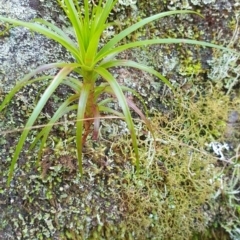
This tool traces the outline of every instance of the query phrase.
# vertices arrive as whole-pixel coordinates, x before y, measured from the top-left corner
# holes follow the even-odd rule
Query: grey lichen
[[[215,82],[221,87],[222,85],[226,90],[227,88],[227,94],[229,94],[234,87],[235,86],[240,83],[240,66],[238,63],[240,59],[240,55],[236,50],[236,53],[228,52],[223,52],[217,51],[217,54],[210,60],[208,60],[208,64],[211,66],[211,70],[208,74],[208,77]],[[239,34],[240,30],[239,25],[239,17],[240,16],[236,15],[236,24],[235,29],[233,33],[233,37],[232,38],[228,44],[229,47],[235,46],[239,48],[240,48]],[[221,31],[220,33],[220,37],[222,37]]]
[[[191,4],[192,3],[195,5],[200,5],[201,3],[206,4],[215,3],[216,0],[199,0],[201,1],[195,0],[191,0]]]

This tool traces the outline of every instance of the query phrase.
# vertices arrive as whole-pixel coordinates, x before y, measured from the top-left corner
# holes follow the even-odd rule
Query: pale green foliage
[[[114,57],[119,53],[125,50],[141,46],[156,44],[165,44],[180,43],[195,44],[222,49],[226,48],[209,43],[199,41],[183,39],[157,39],[138,41],[121,45],[121,40],[133,32],[145,25],[155,20],[176,14],[194,13],[202,16],[196,12],[185,10],[171,11],[157,14],[144,19],[132,25],[115,36],[99,49],[99,45],[101,37],[105,30],[113,24],[108,23],[108,18],[117,1],[115,0],[98,1],[98,5],[89,3],[88,0],[84,0],[84,5],[80,7],[77,0],[59,0],[58,2],[62,7],[70,22],[74,31],[74,40],[59,28],[51,23],[41,19],[36,19],[32,22],[26,22],[0,17],[0,20],[18,26],[22,26],[46,36],[62,45],[65,49],[71,53],[75,60],[73,63],[54,63],[43,65],[34,70],[21,80],[17,84],[6,97],[0,107],[1,112],[11,100],[14,95],[25,85],[40,81],[48,82],[48,85],[37,104],[28,121],[16,147],[11,164],[9,174],[8,185],[11,181],[16,163],[30,130],[47,102],[61,84],[66,85],[71,88],[74,93],[61,104],[50,120],[48,125],[42,129],[31,146],[32,149],[40,139],[41,140],[38,159],[40,159],[49,134],[54,124],[63,116],[72,111],[77,111],[76,128],[76,144],[79,169],[80,174],[83,174],[82,165],[82,147],[91,129],[92,122],[94,124],[93,137],[97,139],[101,115],[107,113],[122,118],[126,121],[132,140],[132,145],[135,153],[137,172],[139,169],[139,158],[136,134],[134,128],[133,120],[130,113],[129,107],[139,114],[150,129],[150,125],[146,118],[133,102],[125,97],[124,92],[129,91],[136,95],[138,94],[132,90],[120,85],[108,69],[113,67],[124,66],[136,68],[152,74],[161,80],[170,87],[168,80],[154,69],[130,60],[116,60]],[[59,72],[54,76],[45,75],[36,78],[36,75],[46,70],[60,68]],[[115,100],[117,100],[123,112],[119,112],[109,107],[108,103]],[[95,81],[101,77],[105,82],[97,86]],[[104,93],[109,95],[108,99],[101,100],[100,97]],[[70,73],[76,73],[79,77],[74,78],[69,76]]]

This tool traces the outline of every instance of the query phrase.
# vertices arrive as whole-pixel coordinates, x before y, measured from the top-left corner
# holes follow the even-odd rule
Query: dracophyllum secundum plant
[[[122,31],[109,40],[106,44],[99,48],[101,36],[106,29],[114,23],[108,23],[108,18],[117,1],[113,0],[99,1],[97,5],[88,3],[88,0],[84,0],[84,5],[80,7],[77,0],[58,0],[72,26],[74,33],[74,39],[69,37],[65,32],[53,24],[42,19],[36,19],[31,22],[26,22],[7,18],[0,16],[0,20],[18,26],[22,26],[46,36],[46,37],[54,40],[63,46],[74,57],[74,62],[70,63],[65,62],[61,63],[54,63],[43,65],[34,70],[17,83],[15,87],[10,91],[0,106],[0,111],[3,110],[17,92],[26,85],[39,81],[43,81],[48,82],[46,89],[42,95],[27,122],[16,147],[9,170],[8,185],[11,181],[16,163],[30,130],[47,102],[54,92],[61,84],[66,85],[72,89],[74,93],[70,96],[66,98],[53,115],[48,124],[39,132],[31,146],[32,149],[40,140],[38,159],[40,159],[49,134],[53,125],[64,115],[72,111],[77,111],[76,128],[76,145],[79,170],[80,174],[83,174],[82,163],[82,148],[88,134],[89,134],[91,125],[94,124],[93,132],[93,136],[97,137],[101,114],[110,114],[123,118],[126,122],[131,136],[133,149],[135,154],[137,171],[139,168],[139,157],[136,133],[135,133],[133,120],[131,116],[129,107],[136,111],[149,127],[151,126],[142,113],[133,102],[126,98],[124,92],[129,91],[136,95],[138,94],[132,90],[120,85],[117,80],[111,73],[109,69],[113,67],[124,66],[136,68],[150,73],[158,78],[170,87],[171,86],[167,79],[158,72],[150,67],[128,60],[121,60],[115,59],[116,55],[128,49],[146,45],[180,43],[196,44],[204,46],[224,49],[226,48],[205,42],[183,39],[157,39],[138,41],[123,44],[121,40],[133,32],[145,25],[155,20],[168,16],[176,14],[198,13],[186,10],[179,10],[160,13],[142,20],[136,23]],[[117,111],[109,107],[108,103],[116,98],[122,111]],[[57,74],[53,76],[44,75],[44,71],[50,69],[59,69]],[[108,93],[110,97],[103,100],[99,97],[104,93]],[[81,79],[68,76],[71,72],[81,76]],[[96,80],[100,78],[105,81],[101,84],[96,86]],[[41,78],[35,76],[43,71]]]

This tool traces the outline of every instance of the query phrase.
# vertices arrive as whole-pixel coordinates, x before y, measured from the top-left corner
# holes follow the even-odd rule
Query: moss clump
[[[194,232],[203,233],[214,220],[214,216],[217,212],[211,210],[209,206],[212,204],[213,197],[220,187],[220,183],[217,178],[221,170],[217,163],[217,159],[205,150],[205,144],[222,135],[225,127],[224,122],[227,118],[229,99],[221,93],[215,91],[196,97],[196,95],[190,100],[181,96],[181,101],[175,100],[174,106],[167,116],[158,113],[151,119],[155,133],[156,143],[154,147],[153,139],[147,136],[141,136],[142,141],[141,150],[142,161],[141,172],[138,177],[132,172],[131,168],[125,171],[125,176],[121,181],[122,188],[120,193],[124,222],[128,231],[134,239],[191,239]]]

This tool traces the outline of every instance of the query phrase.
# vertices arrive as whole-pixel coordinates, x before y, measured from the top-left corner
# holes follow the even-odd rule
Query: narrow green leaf
[[[77,94],[75,94],[67,99],[66,101],[62,103],[58,109],[48,123],[37,135],[35,139],[32,144],[31,144],[29,149],[32,150],[40,139],[42,136],[42,139],[38,154],[38,158],[37,163],[38,163],[41,157],[43,148],[49,134],[49,133],[56,122],[65,114],[72,110],[77,109],[77,105],[74,105],[69,107],[70,104],[78,99],[79,95]]]
[[[54,40],[59,43],[67,49],[74,57],[79,63],[82,63],[82,59],[80,58],[79,57],[79,52],[78,48],[77,48],[69,42],[63,37],[49,29],[36,23],[25,22],[23,21],[7,18],[0,16],[0,20],[11,23],[18,26],[22,26],[32,30],[35,32],[36,32],[40,33],[49,38]]]
[[[75,92],[80,94],[81,89],[83,84],[81,83],[83,82],[78,81],[80,80],[72,77],[67,77],[63,82],[63,84],[69,86],[74,92],[75,90]]]
[[[115,98],[107,98],[105,99],[101,100],[103,101],[98,102],[98,106],[101,107],[99,106],[103,106],[109,103],[114,101]],[[113,92],[112,93],[113,95]]]
[[[87,39],[86,35],[84,38],[84,31],[83,20],[80,13],[79,15],[76,9],[72,0],[65,0],[64,3],[65,1],[67,11],[67,15],[70,21],[71,22],[75,32],[75,34],[78,44],[81,56],[81,60],[83,60],[85,57],[85,53],[86,49],[85,44],[85,40]]]
[[[125,97],[122,91],[121,87],[111,73],[104,68],[100,67],[98,67],[94,70],[97,72],[109,83],[113,91],[116,96],[121,107],[123,111],[124,117],[125,115],[125,120],[127,123],[130,133],[132,140],[133,147],[135,154],[136,160],[136,164],[137,172],[139,172],[139,156],[137,142],[136,134],[130,111]]]
[[[94,110],[94,124],[93,135],[93,139],[96,140],[97,140],[99,131],[100,123],[100,116],[101,118],[100,113],[98,106],[96,106]]]
[[[178,10],[174,11],[169,11],[157,14],[144,19],[134,24],[126,29],[122,31],[108,42],[99,52],[97,56],[97,62],[102,59],[107,55],[105,53],[109,51],[111,49],[125,37],[129,35],[131,33],[142,27],[147,24],[151,22],[161,18],[164,17],[176,14],[184,14],[191,13],[196,14],[202,17],[202,15],[196,12],[189,10]]]
[[[95,59],[99,45],[100,38],[104,30],[108,25],[106,22],[113,7],[113,2],[112,0],[108,0],[104,5],[104,7],[100,6],[102,1],[99,2],[97,6],[93,6],[93,14],[91,18],[90,24],[86,24],[86,27],[90,28],[88,33],[89,43],[87,51],[85,58],[85,63],[86,65],[91,67],[92,68],[94,67],[93,63]]]
[[[209,47],[223,50],[230,51],[236,53],[236,51],[225,47],[214,44],[201,41],[186,39],[177,39],[167,38],[165,39],[155,39],[140,41],[130,43],[122,45],[113,49],[111,49],[105,52],[101,55],[101,57],[96,58],[96,62],[97,62],[106,56],[113,55],[111,54],[115,55],[128,49],[134,48],[142,46],[145,46],[157,44],[188,44],[199,45],[205,47]]]
[[[52,128],[58,119],[64,115],[65,114],[73,110],[76,110],[77,108],[77,104],[75,105],[73,105],[65,108],[64,111],[59,114],[56,118],[56,120],[54,119],[50,122],[49,122],[47,127],[49,128],[44,129],[42,135],[43,135],[39,149],[38,154],[37,163],[35,164],[39,165],[39,161],[40,161],[42,155],[43,149],[47,140],[49,134]],[[38,136],[36,137],[39,138],[42,136],[40,135]],[[35,145],[31,146],[34,147],[34,146]]]
[[[157,77],[163,81],[168,87],[172,88],[172,86],[170,82],[162,75],[158,72],[152,68],[142,64],[129,60],[112,60],[108,62],[104,62],[104,64],[100,64],[101,67],[107,68],[119,66],[123,66],[136,68],[149,73]]]
[[[99,111],[101,112],[114,114],[114,115],[119,117],[123,119],[125,119],[125,116],[121,113],[115,110],[105,106],[100,105],[102,106],[99,106]]]
[[[2,111],[11,100],[18,91],[25,86],[39,81],[47,81],[54,78],[53,76],[44,76],[31,80],[23,82],[20,83],[15,86],[7,95],[4,99],[5,100],[1,103],[0,108],[0,112]]]
[[[83,174],[82,163],[82,144],[83,144],[82,140],[83,130],[83,126],[84,116],[90,90],[92,86],[91,83],[87,83],[83,85],[80,96],[78,104],[77,120],[76,127],[76,140],[77,154],[79,171],[81,175]]]
[[[36,81],[46,80],[49,79],[54,78],[51,76],[44,76],[34,79],[30,81],[28,80],[30,79],[35,75],[40,72],[57,67],[63,67],[67,64],[65,63],[51,63],[53,64],[49,64],[43,65],[34,70],[28,74],[21,80],[18,82],[17,83],[14,88],[10,91],[4,99],[0,106],[0,113],[11,100],[14,96],[20,89],[28,84],[33,83]]]
[[[60,36],[64,38],[67,42],[72,45],[76,47],[74,48],[77,48],[76,44],[59,28],[53,24],[43,19],[39,18],[36,18],[31,21],[36,22],[37,22],[43,25],[44,25],[49,28],[54,32],[55,32]]]
[[[128,99],[127,100],[128,106],[136,112],[141,118],[144,122],[151,133],[154,139],[155,139],[154,134],[154,132],[152,128],[151,123],[142,112],[136,105],[132,100]]]
[[[11,161],[11,165],[9,169],[7,184],[9,186],[10,183],[13,176],[14,169],[18,158],[28,134],[35,121],[39,115],[41,111],[52,94],[59,85],[63,81],[64,77],[70,73],[74,68],[78,66],[78,64],[69,64],[63,68],[56,76],[49,85],[47,89],[45,91],[38,103],[33,112],[28,120],[26,125],[24,131],[23,131],[15,150],[13,157]]]

